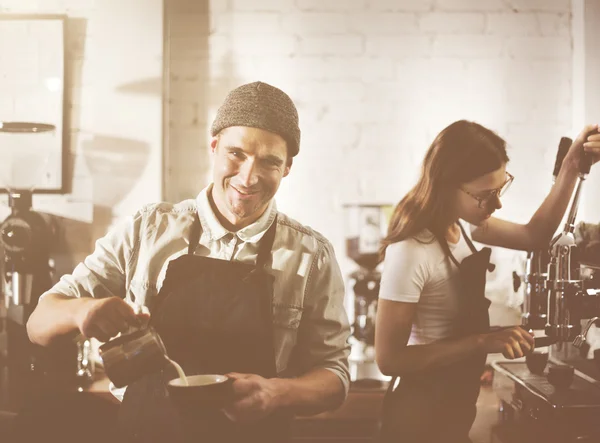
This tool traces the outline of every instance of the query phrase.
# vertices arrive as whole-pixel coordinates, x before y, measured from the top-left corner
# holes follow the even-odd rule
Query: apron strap
[[[272,249],[274,242],[275,237],[278,218],[276,214],[271,225],[266,232],[263,237],[259,242],[259,250],[257,256],[256,267],[257,269],[265,267],[267,262],[271,256]]]
[[[460,266],[459,262],[456,259],[450,251],[449,253],[449,257],[453,263],[454,263],[457,268],[461,267]]]
[[[200,238],[201,230],[201,225],[198,214],[197,209],[194,215],[194,220],[191,228],[189,240],[188,250],[187,255],[193,255],[198,246]]]
[[[460,229],[465,240],[473,254],[480,252],[475,247],[473,243],[467,234],[464,228],[460,222],[458,222]],[[460,267],[458,262],[455,258],[451,252],[449,252],[449,256],[453,263],[458,267]],[[488,267],[487,268],[489,272],[493,272],[495,269],[495,264],[491,263],[488,263]]]
[[[458,222],[457,222],[464,238],[468,245],[472,253],[478,252],[477,251],[477,250],[469,237],[466,233],[466,232],[459,220]]]
[[[459,221],[457,222],[461,231],[462,235],[464,238],[472,253],[474,253],[478,252],[474,245],[466,233],[465,229],[464,228],[460,222]],[[456,267],[460,267],[459,263],[454,256],[451,251],[447,251],[449,252],[449,257],[451,260],[456,266]]]

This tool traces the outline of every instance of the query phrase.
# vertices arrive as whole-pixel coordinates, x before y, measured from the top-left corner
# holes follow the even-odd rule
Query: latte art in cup
[[[194,387],[207,386],[222,383],[228,380],[228,377],[221,375],[195,375],[193,376],[189,376],[183,379],[181,377],[170,381],[169,383],[170,385],[180,387],[185,386]]]

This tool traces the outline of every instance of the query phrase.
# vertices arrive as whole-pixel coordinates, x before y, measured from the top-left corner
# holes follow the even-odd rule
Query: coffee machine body
[[[49,216],[31,210],[32,196],[30,191],[11,191],[9,195],[11,213],[0,225],[0,245],[2,249],[1,266],[1,286],[3,302],[3,309],[4,339],[1,351],[4,363],[0,366],[2,387],[0,397],[1,406],[6,409],[18,409],[32,390],[39,389],[43,384],[52,383],[61,384],[61,378],[75,373],[76,357],[72,357],[76,351],[76,344],[70,340],[53,345],[49,350],[31,343],[28,337],[26,327],[29,317],[35,308],[41,294],[51,288],[53,279],[50,252],[55,235],[52,220]]]

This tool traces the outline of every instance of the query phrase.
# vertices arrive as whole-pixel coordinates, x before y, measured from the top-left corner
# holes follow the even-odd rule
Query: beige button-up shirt
[[[65,275],[49,292],[76,297],[104,297],[114,295],[123,297],[132,305],[151,308],[163,283],[168,262],[187,253],[190,230],[197,211],[201,223],[202,233],[195,254],[214,258],[255,264],[259,242],[277,216],[277,225],[270,270],[275,277],[273,301],[274,344],[277,371],[280,376],[295,376],[320,367],[329,370],[339,377],[347,392],[349,385],[348,357],[350,348],[348,342],[350,329],[343,303],[344,293],[343,279],[330,242],[317,232],[296,222],[277,210],[274,201],[256,222],[236,232],[230,232],[221,225],[213,211],[208,198],[209,187],[203,190],[195,200],[190,199],[173,205],[165,203],[148,205],[97,241],[95,251],[76,267],[71,275]]]

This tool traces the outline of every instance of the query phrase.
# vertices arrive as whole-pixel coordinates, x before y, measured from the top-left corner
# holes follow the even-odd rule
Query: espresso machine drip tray
[[[549,362],[544,374],[532,374],[524,362],[493,362],[492,366],[495,370],[493,387],[501,402],[499,425],[495,429],[496,439],[492,441],[506,443],[532,441],[542,441],[546,443],[595,442],[600,442],[600,383],[575,371],[572,383],[566,388],[556,388],[547,379],[548,368],[555,363]]]
[[[532,374],[529,370],[525,363],[517,362],[496,362],[493,367],[498,371],[504,374],[536,396],[550,407],[557,410],[568,408],[597,408],[599,413],[598,417],[600,420],[600,383],[595,383],[587,380],[575,374],[572,384],[568,388],[562,389],[555,388],[547,379],[546,375],[547,371],[543,375]]]

